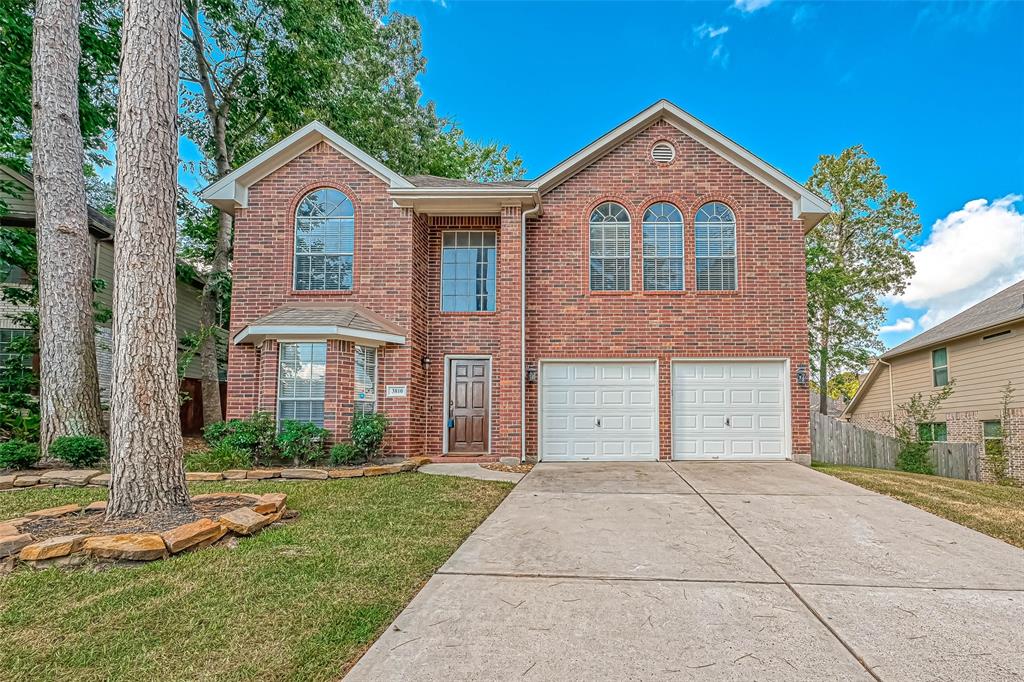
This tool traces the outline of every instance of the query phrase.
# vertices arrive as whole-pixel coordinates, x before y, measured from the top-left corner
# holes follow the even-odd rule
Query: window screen
[[[462,312],[495,311],[496,249],[496,233],[492,231],[453,231],[443,233],[442,262],[441,302],[443,311]]]
[[[295,290],[351,290],[353,285],[354,221],[353,205],[347,196],[338,190],[325,188],[311,192],[300,203],[296,212],[294,259],[295,282]]]
[[[590,290],[595,291],[630,291],[630,218],[625,208],[615,203],[607,202],[598,206],[592,213],[590,219]]]
[[[286,421],[312,422],[322,427],[324,422],[324,407],[326,360],[326,343],[284,343],[280,344],[279,363],[278,411],[278,425]]]
[[[355,351],[355,414],[371,414],[377,412],[377,349],[372,347],[356,346]]]
[[[657,203],[646,209],[643,220],[643,277],[645,290],[662,291],[682,290],[684,285],[683,236],[683,222],[681,212],[671,203]]]
[[[719,202],[711,202],[701,207],[696,214],[695,227],[696,270],[697,290],[735,290],[737,286],[736,259],[736,224],[733,212],[726,205]]]

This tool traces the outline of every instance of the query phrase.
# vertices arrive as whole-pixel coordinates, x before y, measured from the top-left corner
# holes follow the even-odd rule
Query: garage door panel
[[[789,454],[786,416],[788,387],[784,361],[722,361],[712,360],[677,362],[672,365],[672,389],[673,459],[732,459],[784,458]]]
[[[620,460],[657,459],[657,375],[655,362],[543,362],[541,373],[541,458],[546,461],[592,459]]]

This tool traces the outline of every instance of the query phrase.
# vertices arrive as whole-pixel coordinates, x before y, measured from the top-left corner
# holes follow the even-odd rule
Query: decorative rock
[[[5,537],[0,537],[0,558],[16,555],[25,547],[33,543],[34,539],[30,534],[21,534]]]
[[[40,478],[40,483],[44,483],[75,486],[84,486],[89,483],[91,479],[101,474],[101,470],[55,470],[45,472]]]
[[[110,474],[101,474],[94,477],[90,480],[89,485],[100,486],[105,487],[109,487],[110,479]]]
[[[264,514],[270,514],[278,512],[285,506],[285,502],[287,495],[283,493],[269,493],[262,496],[259,503],[253,508],[257,513]]]
[[[49,484],[42,483],[31,486],[34,489],[52,489],[55,487],[54,484]]]
[[[14,536],[20,534],[20,531],[14,525],[8,524],[0,524],[0,538]]]
[[[38,570],[44,570],[51,567],[64,568],[79,566],[87,562],[87,557],[80,553],[44,560],[28,561],[24,564]]]
[[[244,480],[247,476],[247,470],[227,470],[223,472],[223,476],[225,480]]]
[[[186,481],[218,481],[223,480],[223,474],[219,472],[186,472]]]
[[[87,505],[83,510],[86,513],[98,513],[105,512],[107,507],[107,501],[101,500],[99,501],[95,501]]]
[[[105,558],[138,561],[147,561],[165,558],[167,553],[164,542],[160,535],[153,533],[145,534],[124,534],[109,536],[96,536],[88,538],[84,545],[84,551],[92,556]]]
[[[253,502],[257,502],[261,500],[262,496],[257,494],[234,492],[216,492],[214,493],[209,493],[192,496],[192,501],[197,502],[212,501],[246,499]]]
[[[10,489],[14,487],[16,476],[14,475],[4,475],[0,477],[0,490]]]
[[[69,504],[61,506],[34,511],[26,513],[26,516],[30,518],[56,518],[81,511],[81,506],[77,504]]]
[[[326,470],[307,468],[294,468],[281,471],[280,476],[286,479],[300,479],[321,480],[329,478]]]
[[[409,472],[414,471],[418,468],[418,464],[411,460],[407,459],[399,463],[400,468],[402,472]]]
[[[432,463],[432,458],[425,456],[421,456],[417,457],[413,457],[406,461],[415,462],[417,467]]]
[[[30,487],[38,484],[40,480],[40,476],[36,475],[18,475],[14,482],[14,487]]]
[[[509,456],[505,457],[500,457],[499,462],[507,466],[517,466],[522,463],[519,457],[514,457]]]
[[[17,528],[33,519],[26,517],[20,517],[16,518],[3,521],[0,521],[0,525],[9,525],[13,526]]]
[[[248,508],[240,508],[225,514],[220,517],[220,522],[229,529],[241,535],[251,535],[270,523],[269,518]]]
[[[35,561],[58,558],[78,552],[82,547],[88,535],[70,535],[50,538],[28,545],[21,550],[20,559],[24,561]]]
[[[252,479],[259,480],[279,477],[281,474],[281,470],[273,469],[257,469],[253,470],[246,471],[246,479]]]
[[[177,553],[204,543],[212,543],[219,539],[225,534],[227,529],[219,523],[205,517],[195,522],[183,525],[161,534],[168,549],[171,553]]]
[[[329,477],[333,479],[354,478],[363,476],[363,469],[332,469],[327,472]]]
[[[377,476],[398,473],[402,472],[402,466],[399,464],[392,464],[394,465],[373,466],[363,469],[364,476],[370,477],[371,476]]]

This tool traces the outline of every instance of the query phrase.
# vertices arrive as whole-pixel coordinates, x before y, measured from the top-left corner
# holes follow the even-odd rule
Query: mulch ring
[[[514,465],[508,465],[498,462],[480,464],[480,466],[486,469],[497,471],[513,473],[525,474],[530,472],[534,465],[530,463],[526,463]]]
[[[129,519],[106,521],[104,510],[89,511],[53,518],[39,518],[20,525],[19,530],[23,533],[29,533],[38,541],[54,537],[83,534],[88,535],[106,535],[152,533],[161,533],[206,517],[216,521],[224,514],[242,507],[251,506],[258,496],[240,495],[216,499],[193,501],[194,513],[177,510],[157,512]]]

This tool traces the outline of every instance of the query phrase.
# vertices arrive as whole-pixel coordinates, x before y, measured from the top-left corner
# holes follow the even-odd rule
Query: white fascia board
[[[318,121],[313,121],[269,148],[259,155],[201,191],[199,196],[209,203],[230,213],[237,207],[246,208],[249,187],[322,141],[326,142],[340,152],[395,188],[409,188],[414,187],[409,181],[360,149]]]
[[[401,335],[356,329],[331,325],[257,325],[246,327],[234,337],[233,342],[236,345],[243,343],[259,343],[268,338],[284,340],[331,339],[341,339],[355,341],[370,345],[396,344],[401,345],[406,342],[406,337]]]
[[[592,163],[631,137],[660,119],[664,119],[683,132],[793,201],[793,219],[803,219],[806,226],[809,221],[812,226],[832,210],[828,202],[782,172],[762,160],[744,148],[667,100],[661,100],[608,133],[534,180],[529,186],[543,193]]]
[[[470,215],[491,215],[500,214],[503,206],[518,205],[530,209],[540,204],[540,195],[536,190],[520,188],[421,188],[403,189],[393,188],[389,191],[396,207],[410,208],[417,212],[435,215],[461,214]]]

